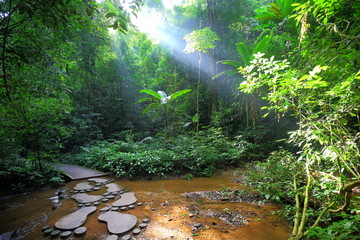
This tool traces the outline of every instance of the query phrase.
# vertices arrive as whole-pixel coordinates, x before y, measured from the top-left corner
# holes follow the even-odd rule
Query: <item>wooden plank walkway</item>
[[[55,166],[55,168],[62,172],[72,180],[77,180],[91,178],[93,177],[97,177],[106,176],[110,174],[91,169],[74,165],[60,164],[59,164]]]

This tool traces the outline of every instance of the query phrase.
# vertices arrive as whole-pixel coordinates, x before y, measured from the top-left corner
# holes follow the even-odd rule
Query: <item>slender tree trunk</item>
[[[8,30],[10,23],[12,13],[11,12],[12,2],[13,1],[9,0],[9,13],[7,17],[6,28],[5,26],[4,32],[2,48],[2,68],[4,84],[6,95],[9,101],[13,101],[12,100],[10,92],[10,87],[8,82],[6,64],[6,44],[8,36]]]
[[[164,105],[164,114],[165,124],[164,135],[164,139],[167,140],[168,138],[168,120],[167,107],[165,103]]]

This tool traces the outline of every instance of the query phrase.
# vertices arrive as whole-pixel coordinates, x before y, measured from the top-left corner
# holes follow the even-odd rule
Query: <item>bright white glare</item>
[[[131,21],[141,32],[145,33],[152,38],[156,40],[161,40],[163,30],[165,27],[165,16],[161,13],[157,11],[154,9],[143,9],[139,14],[138,12],[138,17],[132,17]]]
[[[162,1],[164,6],[164,7],[168,9],[172,9],[174,6],[178,6],[184,4],[184,0],[164,0]]]

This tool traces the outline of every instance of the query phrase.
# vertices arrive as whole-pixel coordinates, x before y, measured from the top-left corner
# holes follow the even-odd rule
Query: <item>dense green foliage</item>
[[[248,165],[247,182],[267,199],[285,205],[284,213],[293,224],[292,239],[338,239],[355,238],[358,202],[351,194],[353,188],[360,186],[359,112],[360,104],[359,39],[360,2],[355,0],[276,0],[272,1],[234,0],[186,0],[177,5],[167,0],[130,1],[34,0],[0,0],[0,61],[1,65],[0,106],[0,178],[13,183],[13,189],[61,182],[61,176],[51,167],[58,162],[69,162],[111,172],[120,177],[161,177],[170,175],[209,176],[218,168]]]

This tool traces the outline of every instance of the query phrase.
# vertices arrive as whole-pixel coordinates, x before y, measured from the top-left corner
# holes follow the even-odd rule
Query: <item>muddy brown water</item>
[[[135,193],[138,201],[144,204],[126,212],[134,215],[140,220],[146,218],[150,219],[150,223],[145,230],[134,238],[139,239],[177,239],[182,240],[188,239],[263,240],[277,240],[288,239],[290,229],[286,220],[271,213],[280,209],[277,205],[261,205],[244,202],[236,203],[203,199],[187,198],[183,194],[187,192],[208,191],[217,190],[225,188],[240,188],[239,184],[234,181],[237,177],[234,170],[217,174],[209,178],[195,178],[191,181],[182,179],[162,180],[130,181],[121,181],[115,179],[115,183],[125,187]],[[41,230],[43,226],[48,225],[54,226],[55,222],[64,216],[77,210],[77,203],[69,197],[69,191],[73,189],[77,183],[87,180],[71,181],[61,188],[65,190],[66,197],[59,202],[56,209],[52,210],[57,199],[56,194],[59,188],[55,188],[12,197],[0,196],[0,237],[15,231],[13,239],[51,239],[44,236]],[[72,237],[66,239],[105,239],[109,235],[106,224],[98,221],[99,209],[110,204],[112,202],[99,204],[97,211],[88,217],[84,225],[88,230],[84,237]],[[241,226],[234,225],[231,218],[226,219],[227,213],[233,213],[243,220]],[[88,194],[100,195],[107,190],[103,186],[100,191],[94,191]],[[201,223],[201,228],[193,227]]]

